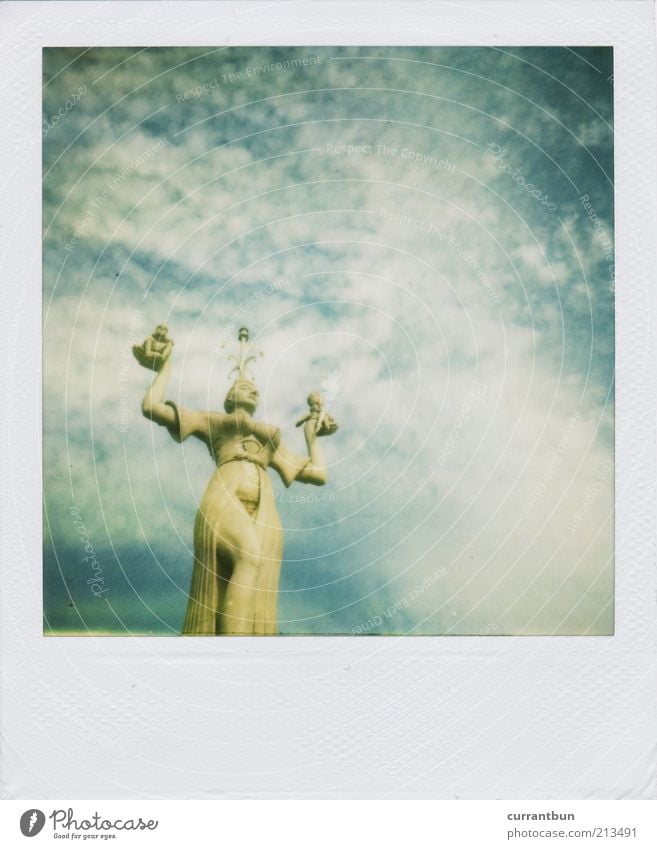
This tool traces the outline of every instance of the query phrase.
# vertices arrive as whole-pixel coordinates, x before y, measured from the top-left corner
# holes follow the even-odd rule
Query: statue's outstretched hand
[[[338,423],[326,412],[325,412],[317,430],[317,436],[326,436],[334,434],[338,429]]]
[[[147,338],[142,345],[134,345],[132,349],[134,355],[137,360],[143,367],[159,372],[170,357],[174,343],[168,336],[168,328],[164,325],[158,325],[154,332]]]
[[[304,434],[309,445],[318,437],[326,436],[334,434],[338,428],[337,422],[327,412],[323,411],[320,415],[312,415],[308,417],[304,424]]]

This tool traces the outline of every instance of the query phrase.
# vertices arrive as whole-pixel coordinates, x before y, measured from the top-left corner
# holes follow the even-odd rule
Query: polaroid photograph
[[[631,803],[657,798],[657,568],[657,338],[655,5],[649,0],[473,0],[469,2],[126,2],[0,3],[4,190],[0,213],[3,311],[0,666],[0,779],[11,846],[29,837],[56,839],[121,836],[117,822],[159,822],[134,837],[158,845],[209,845],[245,838],[241,802],[383,800],[379,816],[364,810],[361,831],[320,810],[307,822],[278,809],[249,818],[249,840],[305,845],[323,816],[319,845],[421,842],[432,829],[454,847],[528,841],[540,813],[565,829],[636,828],[637,849],[654,836]],[[428,813],[410,815],[390,801],[426,800]]]
[[[44,48],[43,59],[44,535],[44,632],[49,635],[610,635],[614,629],[614,155],[612,47],[105,47]]]

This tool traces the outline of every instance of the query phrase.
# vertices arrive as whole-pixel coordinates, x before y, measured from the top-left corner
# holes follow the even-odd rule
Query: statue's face
[[[160,340],[166,339],[168,332],[168,327],[165,325],[158,325],[154,335]]]
[[[231,388],[227,396],[227,401],[230,401],[235,408],[241,408],[246,410],[252,415],[256,410],[259,398],[259,393],[256,387],[252,382],[245,380],[239,380]]]

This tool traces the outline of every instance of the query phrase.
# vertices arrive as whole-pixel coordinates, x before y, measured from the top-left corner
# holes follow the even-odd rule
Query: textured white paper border
[[[656,147],[654,6],[651,1],[474,2],[228,3],[224,2],[3,3],[0,7],[2,111],[0,234],[2,239],[2,553],[2,790],[4,798],[654,798],[657,794],[657,616],[655,568],[655,425]],[[155,638],[49,639],[42,638],[41,567],[40,407],[41,293],[40,219],[41,48],[56,45],[234,45],[238,44],[614,45],[615,54],[617,313],[616,633],[614,637],[430,638],[159,639]],[[95,722],[94,746],[81,750],[76,728]]]

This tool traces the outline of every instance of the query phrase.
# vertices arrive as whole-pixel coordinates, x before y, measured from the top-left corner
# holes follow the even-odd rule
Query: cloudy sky
[[[341,429],[323,443],[331,469],[326,488],[275,485],[286,537],[279,610],[282,634],[608,634],[613,632],[613,203],[612,54],[607,48],[285,48],[48,49],[44,51],[44,462],[45,496],[44,597],[46,631],[176,634],[181,627],[191,572],[193,520],[213,465],[203,444],[190,440],[181,446],[139,414],[149,375],[132,358],[129,347],[165,320],[175,341],[172,397],[195,409],[220,408],[228,385],[225,343],[243,321],[265,354],[254,367],[262,395],[261,418],[281,426],[288,446],[303,451],[302,433],[294,428],[310,389],[322,386]]]

